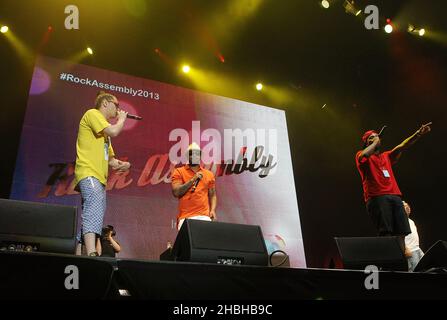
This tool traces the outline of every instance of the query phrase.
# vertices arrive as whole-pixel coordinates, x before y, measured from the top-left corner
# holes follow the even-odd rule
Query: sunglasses
[[[116,107],[117,108],[119,109],[120,107],[118,102],[110,101],[109,102],[113,103]]]

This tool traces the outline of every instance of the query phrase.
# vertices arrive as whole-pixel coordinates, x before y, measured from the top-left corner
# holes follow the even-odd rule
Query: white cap
[[[194,142],[188,146],[188,151],[197,150],[201,151],[201,150],[198,144]]]

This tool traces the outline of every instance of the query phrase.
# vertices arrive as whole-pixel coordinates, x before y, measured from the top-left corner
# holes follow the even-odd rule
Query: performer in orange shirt
[[[192,143],[188,148],[188,164],[174,169],[171,176],[172,192],[175,197],[179,199],[179,212],[177,216],[177,228],[179,231],[185,219],[193,219],[209,221],[217,220],[216,213],[217,197],[215,187],[215,178],[213,173],[201,166],[201,152],[200,148],[196,143]]]

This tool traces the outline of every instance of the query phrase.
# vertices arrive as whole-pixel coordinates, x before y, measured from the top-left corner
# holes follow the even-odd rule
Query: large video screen
[[[158,260],[169,242],[173,243],[177,234],[176,221],[179,201],[171,193],[170,175],[173,168],[186,162],[186,147],[194,141],[202,148],[203,165],[215,173],[217,198],[217,220],[223,222],[256,225],[261,227],[269,253],[279,249],[289,254],[291,267],[306,267],[301,229],[285,114],[283,110],[276,109],[97,68],[42,56],[36,60],[21,137],[11,193],[12,199],[78,206],[81,214],[81,197],[73,185],[77,135],[80,119],[87,110],[93,108],[97,93],[101,90],[114,94],[118,99],[121,107],[130,113],[140,115],[144,120],[127,119],[122,133],[111,141],[117,158],[131,162],[131,170],[123,173],[110,170],[107,185],[107,210],[103,224],[113,225],[116,231],[116,239],[121,245],[120,258],[128,258]]]

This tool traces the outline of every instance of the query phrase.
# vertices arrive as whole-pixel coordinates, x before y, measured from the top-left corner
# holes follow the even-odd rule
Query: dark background
[[[433,121],[433,130],[403,155],[394,170],[405,199],[413,206],[413,218],[418,226],[422,249],[427,250],[436,240],[444,238],[447,220],[443,202],[446,176],[444,165],[446,128],[447,24],[445,1],[410,0],[356,1],[356,5],[362,9],[369,4],[377,5],[381,15],[380,30],[367,30],[363,24],[364,17],[355,17],[346,13],[342,6],[343,0],[335,1],[328,10],[321,8],[317,0],[284,1],[280,0],[165,1],[122,0],[104,1],[57,0],[23,1],[0,1],[0,24],[7,24],[13,33],[32,53],[27,57],[19,54],[4,35],[0,33],[1,153],[0,197],[8,198],[36,52],[67,60],[90,45],[96,53],[83,59],[80,63],[282,109],[286,112],[307,263],[311,267],[326,267],[336,251],[333,236],[373,236],[375,232],[365,211],[360,178],[355,166],[354,153],[361,148],[361,136],[365,130],[388,126],[383,143],[385,148],[392,148],[415,131],[423,123]],[[206,88],[195,83],[177,70],[183,60],[212,74]],[[70,4],[78,5],[80,13],[80,30],[66,30],[64,8]],[[421,38],[405,31],[408,23],[424,27],[428,34]],[[396,30],[390,35],[383,31],[385,18],[391,18]],[[258,80],[265,84],[265,90],[258,92],[253,87]],[[218,52],[225,56],[225,64],[218,59]],[[47,29],[50,24],[54,30],[48,35]],[[157,47],[164,59],[154,51]]]

